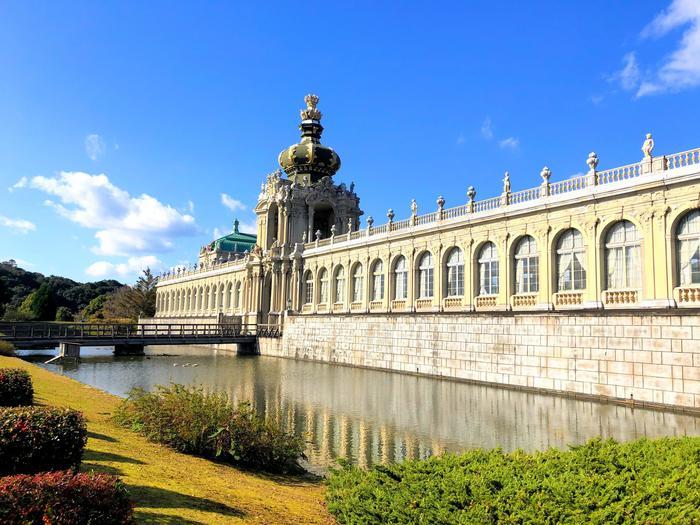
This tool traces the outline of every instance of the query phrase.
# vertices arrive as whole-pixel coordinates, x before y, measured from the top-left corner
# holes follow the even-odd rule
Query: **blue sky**
[[[588,151],[597,151],[603,168],[636,162],[646,131],[653,132],[659,154],[700,147],[700,0],[635,1],[567,2],[187,2],[53,2],[7,1],[0,3],[0,260],[13,258],[29,269],[86,281],[111,276],[130,283],[144,264],[160,269],[195,260],[200,246],[230,228],[235,216],[250,225],[261,180],[277,167],[277,153],[298,140],[298,112],[308,91],[319,95],[325,129],[323,142],[339,152],[343,165],[335,180],[355,184],[365,213],[381,224],[390,206],[399,219],[409,215],[411,198],[417,198],[420,212],[434,211],[440,193],[451,207],[465,202],[466,187],[474,184],[481,199],[499,194],[504,170],[510,170],[513,190],[539,185],[542,166],[549,165],[555,181],[585,171]]]

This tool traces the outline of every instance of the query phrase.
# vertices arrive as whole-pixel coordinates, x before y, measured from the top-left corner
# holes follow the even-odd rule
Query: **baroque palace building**
[[[599,158],[592,152],[586,157],[587,174],[552,183],[550,168],[543,167],[538,187],[512,192],[509,173],[505,174],[501,195],[477,201],[475,188],[468,187],[466,204],[448,208],[442,197],[424,214],[413,200],[409,217],[398,221],[390,208],[385,223],[377,226],[371,216],[360,229],[362,211],[355,187],[333,181],[341,163],[337,152],[319,142],[323,130],[317,97],[309,94],[301,114],[301,141],[279,153],[280,169],[264,180],[255,210],[257,217],[257,235],[243,235],[237,230],[201,249],[197,266],[177,269],[159,277],[156,317],[173,322],[205,322],[225,318],[248,324],[284,324],[284,336],[271,353],[506,384],[628,399],[626,388],[638,389],[644,401],[700,408],[700,321],[695,309],[700,305],[700,149],[663,156],[654,156],[654,141],[649,133],[643,143],[640,162],[598,171]],[[517,374],[515,359],[503,360],[513,370],[499,372],[499,357],[530,347],[544,348],[542,359],[573,359],[574,372],[549,378],[550,362],[538,360],[534,370]],[[615,374],[596,365],[595,376],[579,380],[578,362],[596,349],[612,353],[614,362],[626,363],[623,385],[609,384],[608,375]],[[672,367],[663,371],[664,386],[653,387],[631,354],[617,352],[649,352],[638,364]],[[673,363],[683,368],[679,381],[696,381],[691,390],[675,385],[674,364],[653,352],[688,353]],[[389,351],[383,344],[421,326],[427,328],[410,336],[422,340],[411,358],[412,343],[394,340]],[[559,357],[561,350],[583,348],[580,336],[595,344],[580,356]],[[677,337],[660,337],[665,326],[693,325]],[[591,326],[617,324],[604,335],[592,335]],[[561,325],[586,323],[585,330],[562,333]],[[625,326],[650,327],[628,338]],[[478,355],[489,355],[488,367],[479,365]],[[430,357],[426,337],[446,344],[433,344]],[[617,339],[636,339],[628,348]],[[496,325],[485,338],[484,325]],[[511,327],[533,324],[527,331]],[[670,399],[664,392],[687,397]],[[362,328],[348,333],[352,324]]]

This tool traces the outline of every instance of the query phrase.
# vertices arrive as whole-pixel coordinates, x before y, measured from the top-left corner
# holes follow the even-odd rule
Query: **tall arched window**
[[[487,242],[482,248],[479,253],[478,264],[479,268],[480,290],[479,295],[495,295],[499,293],[499,266],[498,253],[495,244],[491,242]]]
[[[363,297],[363,268],[362,264],[357,263],[354,268],[352,280],[352,302],[361,302]]]
[[[572,228],[563,232],[560,237],[557,244],[556,260],[558,280],[558,292],[584,290],[586,287],[586,273],[585,248],[582,235],[578,230]]]
[[[335,272],[334,295],[334,303],[345,303],[345,274],[344,269],[341,265]]]
[[[383,264],[382,260],[377,260],[374,264],[372,270],[372,301],[382,301],[384,298],[384,277]]]
[[[695,284],[700,284],[700,210],[694,210],[683,217],[678,226],[677,231],[677,250],[679,285],[684,286]]]
[[[219,286],[219,293],[218,308],[220,312],[224,307],[225,305],[225,288],[223,283],[222,282]]]
[[[462,249],[455,247],[449,253],[446,263],[447,291],[447,296],[464,296],[464,259]]]
[[[395,263],[394,270],[394,299],[398,300],[407,299],[407,293],[408,275],[405,257],[399,256]]]
[[[605,249],[606,253],[607,289],[628,289],[641,287],[641,281],[640,240],[637,229],[630,221],[624,220],[618,222],[611,227],[606,237]]]
[[[328,301],[328,273],[326,269],[322,268],[319,272],[319,304],[326,304]]]
[[[204,302],[203,306],[204,310],[208,310],[209,309],[210,289],[208,286],[205,290],[204,297]]]
[[[538,274],[539,268],[539,261],[536,243],[533,237],[529,236],[525,236],[519,241],[515,251],[516,289],[516,293],[520,294],[535,293],[539,290]]]
[[[309,270],[305,273],[304,282],[304,304],[313,304],[313,299],[314,281],[312,272]]]
[[[240,308],[241,303],[240,299],[241,283],[239,280],[234,286],[233,291],[233,308],[236,309]]]
[[[434,270],[433,257],[430,252],[425,252],[421,257],[419,261],[418,272],[418,298],[433,298],[434,280]]]
[[[226,291],[225,304],[224,306],[227,311],[231,308],[232,308],[233,302],[233,286],[231,282],[226,283]]]

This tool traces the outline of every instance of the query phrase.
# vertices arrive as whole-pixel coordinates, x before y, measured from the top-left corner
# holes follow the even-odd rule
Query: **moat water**
[[[117,395],[124,397],[133,386],[148,389],[171,382],[203,386],[207,389],[225,391],[235,400],[250,401],[260,413],[277,421],[285,428],[307,439],[307,454],[312,471],[322,471],[339,458],[347,458],[361,466],[425,457],[446,451],[459,452],[473,447],[534,450],[578,444],[596,436],[610,437],[623,441],[645,437],[700,435],[700,417],[685,414],[636,408],[395,373],[263,356],[238,356],[213,350],[184,347],[154,347],[143,357],[114,357],[108,349],[84,349],[80,363],[40,366]],[[47,351],[38,356],[34,351],[26,358],[41,363],[56,353]]]

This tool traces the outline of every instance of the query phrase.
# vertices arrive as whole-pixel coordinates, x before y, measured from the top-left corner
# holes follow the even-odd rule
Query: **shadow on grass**
[[[96,439],[100,440],[114,443],[118,442],[118,440],[110,436],[90,431],[88,431],[87,436],[92,439]]]
[[[115,467],[105,465],[97,463],[89,463],[83,462],[80,467],[80,472],[86,473],[93,472],[98,473],[109,474],[119,476],[123,475],[123,471]]]
[[[127,484],[127,489],[136,505],[138,507],[197,509],[206,512],[216,513],[224,516],[233,517],[242,517],[246,514],[242,511],[213,500],[192,496],[161,488],[138,485],[131,485]],[[166,523],[183,523],[183,521],[174,521]]]
[[[88,449],[85,451],[83,459],[86,461],[101,461],[118,462],[142,465],[146,463],[140,460],[121,455],[112,453]]]
[[[165,514],[152,513],[137,511],[133,514],[138,523],[144,523],[162,525],[177,525],[181,524],[192,525],[205,525],[203,522],[188,520],[178,516],[174,516]]]

